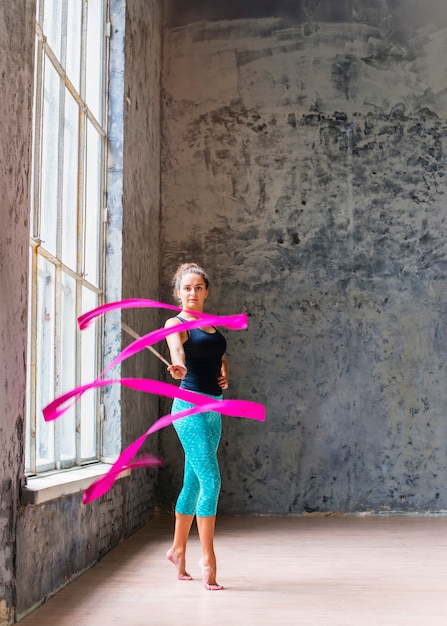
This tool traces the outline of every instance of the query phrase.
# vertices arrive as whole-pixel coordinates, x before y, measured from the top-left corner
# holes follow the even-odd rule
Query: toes
[[[213,591],[223,590],[224,589],[223,585],[222,585],[215,583],[213,584],[207,583],[204,585],[206,590]]]

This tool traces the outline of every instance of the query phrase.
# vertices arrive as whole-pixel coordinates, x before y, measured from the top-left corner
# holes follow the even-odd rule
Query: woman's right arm
[[[165,338],[169,349],[171,364],[167,369],[174,379],[181,379],[186,375],[187,371],[185,364],[186,358],[183,344],[187,337],[186,332],[173,332]],[[178,325],[181,325],[181,322],[174,318],[169,318],[165,324],[165,328],[171,328]]]

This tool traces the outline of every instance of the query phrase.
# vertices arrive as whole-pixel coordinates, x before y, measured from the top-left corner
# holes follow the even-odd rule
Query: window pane
[[[81,406],[81,458],[86,460],[96,457],[96,439],[97,389],[92,389],[83,395],[80,400]],[[81,384],[91,382],[97,378],[97,326],[93,324],[81,332]],[[82,312],[84,313],[97,307],[97,298],[96,294],[86,288],[82,288]]]
[[[66,70],[68,78],[79,93],[80,87],[81,34],[82,14],[82,0],[69,0],[68,4],[67,27],[67,49]]]
[[[45,65],[42,140],[42,171],[41,176],[42,180],[41,201],[41,238],[45,249],[56,256],[57,212],[58,182],[58,163],[59,97],[60,79],[51,62],[46,57]]]
[[[101,137],[92,124],[88,121],[87,128],[86,182],[85,215],[85,273],[87,280],[96,286],[99,284],[100,251],[100,226],[101,204]]]
[[[61,48],[61,26],[62,0],[44,0],[44,31],[47,37],[48,42],[55,55],[60,58]]]
[[[65,115],[64,154],[63,199],[62,214],[62,262],[75,271],[77,268],[77,237],[78,185],[78,143],[79,121],[79,106],[68,91],[66,92]]]
[[[89,0],[88,5],[87,28],[86,78],[86,101],[88,106],[97,120],[102,124],[102,94],[103,86],[102,82],[103,60],[103,0]]]
[[[37,451],[37,468],[54,466],[54,422],[44,422],[41,410],[54,398],[54,383],[55,373],[54,369],[55,357],[55,270],[54,266],[42,257],[39,257],[38,266],[37,330],[36,399],[37,423],[36,441]]]
[[[61,393],[64,393],[76,387],[76,343],[77,331],[76,308],[76,283],[75,279],[63,272],[62,277],[62,322],[61,345],[61,370],[60,374],[61,388]],[[76,455],[75,444],[75,406],[71,406],[69,410],[60,418],[60,433],[61,459],[62,463],[75,460]]]

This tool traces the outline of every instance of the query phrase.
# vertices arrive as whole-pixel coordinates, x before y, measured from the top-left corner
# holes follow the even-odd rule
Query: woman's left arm
[[[220,375],[218,379],[218,383],[221,389],[223,389],[223,390],[228,388],[229,374],[229,368],[228,361],[225,355],[223,355],[222,358],[222,363]]]

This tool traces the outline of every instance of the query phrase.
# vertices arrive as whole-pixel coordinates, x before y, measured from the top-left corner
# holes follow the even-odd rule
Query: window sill
[[[23,505],[35,505],[44,503],[62,497],[78,493],[85,490],[89,485],[109,471],[111,465],[104,463],[98,463],[86,466],[49,474],[44,476],[31,477],[27,479],[27,485],[21,491],[21,500]],[[130,475],[130,471],[124,472],[120,477],[122,477]]]

